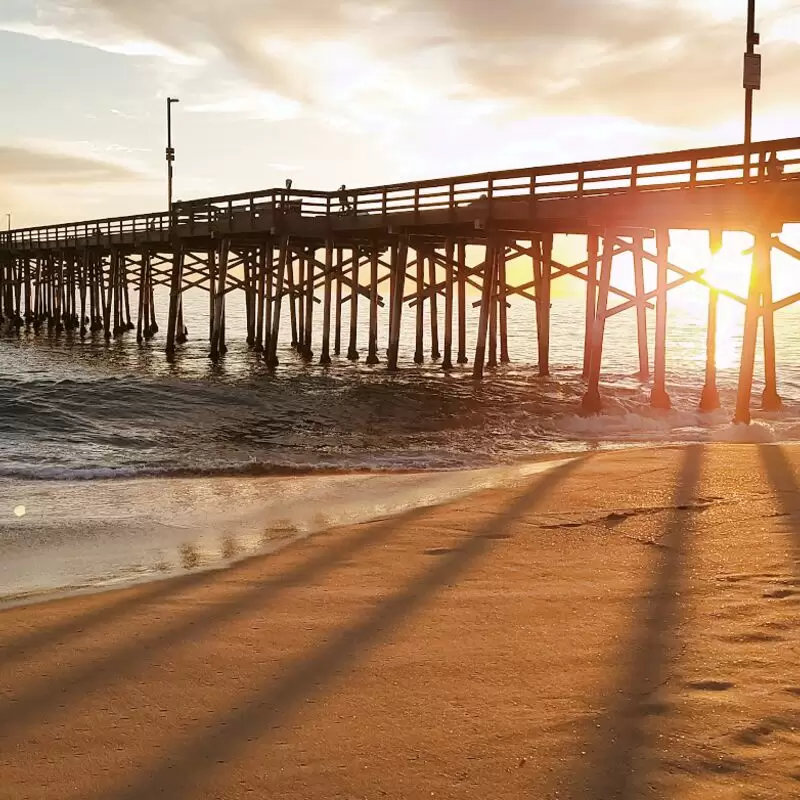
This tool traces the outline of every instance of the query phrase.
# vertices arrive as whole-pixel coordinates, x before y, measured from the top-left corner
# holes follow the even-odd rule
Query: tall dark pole
[[[173,166],[175,159],[175,151],[172,145],[172,105],[180,101],[175,98],[167,97],[167,139],[166,158],[168,166],[168,210],[171,217],[173,209],[173,175],[174,173]]]
[[[754,92],[761,87],[761,72],[760,55],[756,54],[755,48],[760,42],[759,34],[755,31],[756,15],[756,0],[748,0],[747,45],[744,63],[745,112],[744,131],[745,157],[745,179],[749,180],[751,176],[750,164],[751,160],[752,126]]]

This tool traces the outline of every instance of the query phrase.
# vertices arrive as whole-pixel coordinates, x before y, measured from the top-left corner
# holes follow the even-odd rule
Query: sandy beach
[[[0,798],[6,800],[138,800],[146,798],[500,798],[746,800],[800,797],[800,448],[772,445],[694,445],[665,449],[596,454],[576,459],[544,474],[396,517],[327,531],[272,555],[251,559],[227,569],[0,612]]]

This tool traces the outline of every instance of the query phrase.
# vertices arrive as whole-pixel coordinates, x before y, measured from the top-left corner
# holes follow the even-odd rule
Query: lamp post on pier
[[[748,0],[748,10],[746,50],[744,57],[743,84],[745,91],[744,137],[745,151],[745,180],[749,180],[751,176],[751,161],[752,125],[754,92],[761,89],[761,55],[755,52],[755,48],[760,44],[760,35],[755,31],[756,15],[756,0]]]
[[[10,213],[6,213],[7,223],[7,228],[9,232],[12,230],[12,214]]]
[[[168,167],[168,209],[170,216],[170,220],[172,220],[173,204],[173,183],[174,171],[173,166],[175,159],[175,150],[172,144],[172,105],[179,102],[180,99],[167,97],[167,136],[166,159]]]

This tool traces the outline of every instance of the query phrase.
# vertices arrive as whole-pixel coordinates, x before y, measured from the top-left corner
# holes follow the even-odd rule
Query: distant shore
[[[196,573],[116,591],[0,611],[0,800],[148,800],[153,797],[206,798],[544,798],[739,797],[744,785],[753,796],[791,797],[800,785],[800,682],[796,668],[800,637],[800,447],[767,445],[691,445],[586,455],[521,480],[373,522],[340,527],[219,571]]]

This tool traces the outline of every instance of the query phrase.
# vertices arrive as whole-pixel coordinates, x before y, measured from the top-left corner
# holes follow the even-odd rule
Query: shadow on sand
[[[546,474],[519,497],[501,514],[490,519],[475,533],[441,556],[434,565],[401,590],[388,597],[360,619],[303,659],[288,666],[277,681],[252,694],[241,702],[238,710],[218,715],[211,723],[207,731],[201,732],[143,774],[134,776],[126,786],[102,792],[95,797],[106,800],[142,800],[157,795],[179,797],[188,775],[197,786],[218,764],[235,755],[247,741],[257,737],[262,741],[272,734],[272,729],[330,681],[345,667],[365,657],[369,650],[384,640],[439,590],[462,576],[475,562],[494,548],[514,521],[531,510],[582,463],[584,459],[576,459]],[[374,532],[368,538],[373,541]]]
[[[510,525],[553,491],[585,459],[575,459],[545,474],[527,488],[508,508],[438,558],[434,565],[327,641],[320,642],[316,650],[288,666],[270,683],[237,703],[237,708],[217,713],[206,729],[175,745],[177,749],[145,771],[127,776],[122,786],[105,788],[97,796],[109,800],[130,800],[158,795],[180,797],[188,775],[198,791],[215,766],[236,753],[248,739],[270,737],[272,728],[333,679],[343,667],[361,659],[443,587],[456,580],[504,539]],[[358,528],[342,540],[334,541],[284,573],[270,578],[257,585],[233,585],[229,599],[182,615],[165,628],[148,631],[89,662],[65,669],[0,706],[0,736],[16,735],[27,726],[44,725],[55,709],[66,709],[109,685],[137,679],[136,673],[167,656],[169,650],[185,642],[209,637],[238,615],[263,609],[284,591],[308,585],[368,548],[383,547],[400,528],[421,523],[431,509],[415,509],[401,516]],[[26,658],[56,640],[87,631],[92,625],[123,622],[146,612],[149,603],[172,598],[213,579],[212,574],[199,574],[145,588],[142,593],[99,608],[79,618],[34,631],[4,645],[4,651],[16,659]]]
[[[699,485],[703,458],[703,445],[687,447],[677,480],[672,510],[659,543],[658,560],[629,637],[623,642],[618,655],[620,670],[616,683],[611,685],[606,697],[600,698],[596,703],[606,705],[606,709],[591,721],[595,726],[582,747],[580,761],[563,781],[569,788],[563,795],[573,800],[633,800],[643,795],[639,792],[654,766],[647,757],[647,752],[655,744],[648,728],[648,718],[663,711],[653,699],[654,692],[669,680],[671,667],[679,644],[679,628],[682,614],[681,599],[695,511],[691,506]]]

